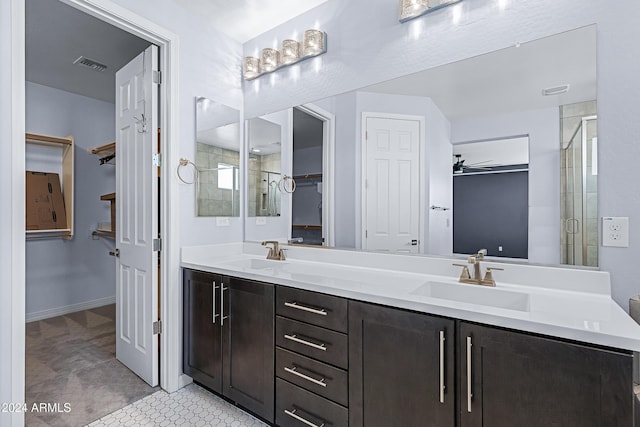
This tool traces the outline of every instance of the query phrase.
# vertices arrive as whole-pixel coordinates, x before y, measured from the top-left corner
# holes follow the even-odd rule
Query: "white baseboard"
[[[99,307],[115,303],[117,297],[113,296],[69,305],[26,314],[26,323],[36,321],[80,311]]]

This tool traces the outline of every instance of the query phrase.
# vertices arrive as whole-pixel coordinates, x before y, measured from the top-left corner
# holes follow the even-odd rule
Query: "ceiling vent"
[[[107,66],[96,61],[85,57],[84,56],[80,56],[80,57],[76,59],[73,63],[73,64],[89,68],[95,71],[100,72],[104,72],[107,68]]]

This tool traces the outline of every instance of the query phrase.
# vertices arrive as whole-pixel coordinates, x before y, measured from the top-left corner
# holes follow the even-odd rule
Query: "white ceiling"
[[[214,27],[238,42],[243,43],[327,1],[326,0],[202,0],[174,0],[195,14],[202,17]]]
[[[115,72],[150,45],[148,42],[55,0],[26,0],[26,80],[47,86],[114,103]],[[210,22],[213,27],[242,43],[326,1],[319,0],[174,0],[186,9]],[[72,64],[81,55],[108,66],[107,70],[101,73]]]
[[[26,80],[104,101],[114,102],[115,92],[115,72],[149,46],[148,42],[81,12],[74,8],[54,0],[26,0]],[[82,55],[108,66],[107,70],[101,73],[72,64],[76,59]]]
[[[450,121],[478,116],[550,107],[596,99],[596,35],[595,26],[590,26],[449,64],[363,88],[361,91],[394,94],[430,97]],[[544,88],[555,87],[570,83],[570,92],[561,95],[541,96]]]

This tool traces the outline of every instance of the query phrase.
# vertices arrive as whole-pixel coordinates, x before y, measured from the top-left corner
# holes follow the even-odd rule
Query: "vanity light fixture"
[[[299,45],[298,41],[290,39],[286,39],[282,41],[281,59],[282,65],[286,65],[294,63],[298,61],[300,57]]]
[[[243,74],[246,79],[251,79],[255,78],[260,75],[260,60],[255,57],[249,56],[244,58],[243,63]]]
[[[263,48],[261,54],[260,69],[261,73],[269,72],[273,71],[279,67],[280,63],[280,54],[278,50],[270,48]]]
[[[463,0],[400,0],[400,16],[399,21],[402,23],[442,8],[459,2]]]
[[[260,59],[250,56],[244,58],[243,63],[243,78],[246,80],[252,80],[266,73],[272,72],[280,68],[297,63],[306,59],[318,56],[327,52],[327,34],[317,29],[309,29],[304,32],[303,40],[301,42],[293,39],[287,39],[283,40],[281,50],[270,48],[264,48],[261,52]]]

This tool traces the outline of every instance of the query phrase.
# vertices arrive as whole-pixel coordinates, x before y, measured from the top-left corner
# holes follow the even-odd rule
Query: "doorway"
[[[169,138],[175,138],[175,127],[170,125],[176,119],[174,110],[170,110],[168,100],[171,89],[176,87],[175,77],[170,73],[171,65],[175,65],[171,54],[175,53],[173,41],[174,36],[169,33],[162,34],[162,30],[141,18],[126,11],[118,10],[114,12],[108,9],[118,7],[111,4],[104,6],[91,5],[83,0],[70,0],[62,2],[40,2],[44,3],[54,3],[76,13],[89,14],[98,17],[97,21],[102,21],[124,27],[142,39],[148,45],[152,43],[160,46],[161,66],[165,74],[165,84],[159,90],[162,98],[160,120],[164,127],[162,135],[158,135],[158,143],[162,148],[167,162],[174,154],[168,143]],[[158,256],[162,261],[162,282],[167,283],[174,278],[177,282],[177,261],[176,254],[169,242],[172,231],[175,227],[167,223],[166,218],[171,216],[172,207],[166,201],[170,199],[169,194],[175,192],[174,183],[165,175],[158,178],[161,183],[160,211],[162,212],[162,228],[167,235],[165,244],[166,251],[159,252]],[[81,303],[66,304],[62,309],[66,311],[87,308],[91,305],[97,306],[109,302],[107,297],[90,299]],[[76,234],[74,241],[92,241],[94,238],[86,223],[80,224],[80,219],[76,218]],[[179,374],[176,368],[171,375],[161,375],[161,382],[167,390],[179,388]],[[164,344],[159,350],[163,353],[161,369],[166,372],[168,362],[177,365],[176,358]],[[81,250],[72,251],[68,257],[72,263],[83,265],[83,261],[88,261]],[[50,270],[46,279],[50,281],[58,275],[62,276],[65,272],[65,266],[60,264],[57,270]],[[73,241],[63,242],[49,240],[40,242],[46,247],[55,251],[52,247],[59,243],[70,246],[75,242]],[[69,291],[70,295],[91,298],[81,293],[87,289],[76,287]],[[98,275],[85,271],[83,278],[86,282],[97,279]],[[58,116],[65,112],[66,105],[62,105],[52,113]],[[16,37],[13,47],[13,52],[20,51],[20,39]],[[55,310],[36,310],[42,315],[53,315]],[[23,310],[23,317],[17,312],[13,322],[19,322],[21,316],[23,323],[25,319]],[[78,150],[79,157],[90,157],[85,150]],[[90,168],[97,168],[97,158],[93,157]],[[19,380],[15,379],[14,389],[19,390],[21,386]],[[88,121],[84,127],[98,126],[95,122]],[[41,105],[36,105],[37,115],[42,116]],[[167,298],[163,298],[162,303],[166,313]],[[100,219],[97,215],[91,218],[94,224]],[[76,210],[84,209],[80,203],[76,203]],[[27,27],[26,34],[28,46],[30,33]],[[27,19],[29,18],[29,9],[28,4],[25,11]],[[32,118],[28,118],[27,123],[30,127],[33,123]],[[169,289],[162,285],[162,290],[165,294]],[[77,187],[81,187],[87,183],[80,181]],[[27,104],[29,100],[29,91],[33,89],[27,89]],[[115,126],[112,122],[110,126],[112,133]],[[78,40],[75,44],[82,44],[83,40]],[[54,20],[56,25],[60,25],[60,21]],[[104,251],[105,255],[108,249],[105,245]],[[24,286],[18,283],[13,286]],[[153,31],[145,29],[153,27]],[[179,314],[172,310],[178,318]],[[179,323],[174,326],[179,329]],[[71,8],[67,5],[76,6]],[[154,130],[154,138],[156,134]]]
[[[293,108],[292,174],[296,184],[295,189],[292,193],[289,238],[291,243],[321,246],[333,246],[335,241],[334,226],[333,174],[334,170],[334,131],[335,115],[313,104],[306,104]]]

